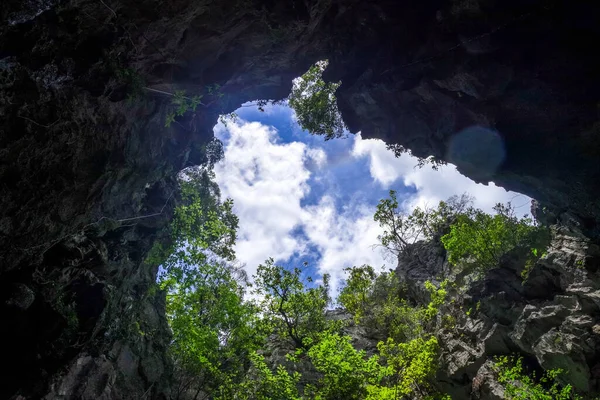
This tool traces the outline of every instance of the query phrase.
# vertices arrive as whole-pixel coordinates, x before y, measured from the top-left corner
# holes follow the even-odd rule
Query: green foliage
[[[429,281],[426,281],[424,284],[426,289],[430,295],[430,301],[427,306],[422,312],[422,319],[425,321],[429,321],[433,319],[438,314],[440,306],[445,302],[447,294],[446,288],[449,282],[445,281],[441,282],[439,288]]]
[[[233,201],[229,199],[223,202],[220,201],[220,191],[214,180],[214,174],[211,169],[201,168],[183,171],[179,178],[181,199],[175,210],[174,217],[170,227],[171,241],[166,248],[157,242],[146,259],[147,264],[162,265],[164,269],[173,273],[184,267],[180,265],[194,264],[189,261],[197,262],[206,258],[207,251],[227,260],[233,260],[235,256],[233,249],[237,236],[238,217],[233,213]]]
[[[174,274],[167,274],[167,278],[162,283],[163,288],[167,289],[167,317],[173,333],[173,342],[171,350],[177,365],[179,375],[187,375],[205,388],[217,388],[230,375],[237,376],[243,373],[249,352],[258,348],[262,343],[262,338],[256,335],[254,328],[257,317],[256,311],[250,304],[243,302],[244,286],[234,275],[236,271],[224,264],[213,261],[188,268],[178,282],[173,279]]]
[[[418,239],[418,230],[416,226],[412,221],[409,216],[399,211],[399,205],[395,190],[390,190],[389,195],[389,199],[382,199],[378,204],[374,219],[384,230],[383,234],[378,236],[381,245],[396,255],[403,253],[406,249]]]
[[[159,272],[159,288],[166,292],[166,306],[167,318],[173,334],[173,340],[170,350],[174,360],[179,384],[178,390],[179,396],[191,387],[205,390],[216,390],[227,382],[235,382],[241,378],[249,362],[249,355],[262,344],[264,337],[257,331],[258,315],[256,308],[243,299],[247,285],[244,273],[230,264],[235,258],[234,247],[238,220],[232,210],[233,204],[230,199],[221,203],[218,188],[212,180],[213,175],[210,169],[197,168],[185,171],[180,177],[181,195],[179,204],[176,208],[171,226],[171,243],[166,247],[156,246],[146,262],[161,265]]]
[[[164,95],[171,96],[171,101],[168,108],[165,121],[165,127],[169,127],[174,122],[176,117],[185,115],[188,112],[195,112],[199,105],[206,107],[215,102],[220,100],[224,95],[219,84],[213,84],[205,86],[204,93],[192,96],[186,95],[186,90],[175,90],[174,93],[150,88],[144,87],[147,91]],[[207,105],[201,101],[206,96],[213,98]]]
[[[297,385],[300,378],[300,373],[296,372],[290,374],[283,366],[279,365],[274,371],[267,365],[263,356],[254,352],[249,355],[253,366],[249,372],[249,376],[240,384],[230,384],[222,387],[214,399],[219,400],[300,400],[301,396],[299,395]]]
[[[539,380],[535,378],[535,373],[530,375],[526,373],[522,364],[522,358],[505,356],[496,358],[495,367],[498,374],[498,381],[504,385],[506,393],[508,399],[521,400],[563,400],[580,399],[582,398],[574,393],[571,385],[561,386],[557,380],[563,370],[557,369],[546,371]]]
[[[344,269],[349,276],[338,297],[338,301],[347,311],[353,315],[355,322],[367,326],[378,326],[389,335],[395,337],[400,336],[404,337],[409,336],[408,331],[412,331],[412,327],[417,327],[418,325],[413,308],[407,304],[403,298],[403,288],[393,271],[383,272],[377,274],[372,267],[366,265],[362,266]]]
[[[201,104],[202,95],[196,95],[191,97],[187,97],[185,90],[177,90],[173,95],[171,102],[171,106],[170,110],[166,113],[165,127],[169,127],[175,120],[175,116],[183,116],[186,112],[191,111],[196,111],[197,106]]]
[[[358,322],[362,322],[366,326],[376,326],[384,331],[387,339],[378,345],[379,357],[381,368],[379,372],[380,382],[368,384],[366,399],[398,399],[414,393],[423,396],[436,392],[430,382],[437,369],[439,346],[436,338],[429,333],[447,297],[447,280],[437,286],[427,280],[424,287],[430,293],[430,301],[426,306],[412,305],[402,298],[403,290],[393,271],[376,274],[368,265],[347,270],[350,276],[339,297],[340,303],[350,311]]]
[[[308,355],[316,370],[321,373],[322,377],[315,386],[311,387],[308,391],[314,399],[330,400],[337,399],[364,399],[366,395],[367,385],[376,383],[380,374],[378,361],[379,357],[377,355],[367,358],[365,351],[357,351],[352,345],[350,336],[342,336],[336,333],[326,332],[320,335],[318,343],[308,351]]]
[[[391,253],[398,256],[410,251],[414,243],[420,240],[434,240],[441,237],[441,241],[448,252],[448,261],[455,266],[459,264],[468,271],[475,271],[478,275],[497,265],[504,254],[518,247],[530,249],[530,256],[526,263],[523,274],[525,278],[538,258],[542,256],[549,242],[549,234],[546,228],[536,226],[531,218],[519,218],[515,216],[513,206],[498,204],[494,208],[495,214],[491,215],[472,207],[472,198],[466,195],[452,197],[446,201],[441,201],[435,209],[416,207],[409,215],[401,209],[395,191],[390,191],[389,198],[380,200],[374,218],[384,230],[379,239],[381,245]]]
[[[277,265],[270,259],[258,267],[252,287],[252,301],[244,300],[250,286],[241,269],[234,266],[238,223],[231,200],[222,201],[210,167],[222,156],[222,147],[213,142],[205,147],[207,166],[185,170],[180,176],[181,190],[170,231],[172,241],[164,247],[156,247],[147,262],[160,265],[159,288],[165,292],[167,317],[173,334],[171,349],[179,385],[175,392],[179,397],[245,400],[322,400],[439,398],[434,381],[440,351],[438,339],[434,334],[439,328],[457,324],[453,315],[440,316],[440,310],[448,299],[448,281],[423,283],[430,300],[425,304],[415,304],[407,299],[405,286],[393,271],[377,272],[369,265],[347,269],[348,278],[337,300],[354,318],[354,323],[368,329],[375,327],[381,340],[374,355],[369,356],[355,347],[351,337],[342,334],[347,326],[326,316],[331,303],[328,275],[318,284],[305,277],[301,268],[287,269]],[[480,271],[496,264],[502,255],[516,247],[531,249],[532,258],[542,256],[544,232],[529,220],[515,218],[511,206],[497,206],[495,216],[472,208],[469,196],[454,197],[432,209],[418,208],[409,214],[402,212],[395,192],[391,191],[390,198],[380,201],[375,218],[385,230],[380,238],[383,245],[398,255],[410,252],[411,243],[423,239],[441,240],[447,249],[450,262],[476,265]],[[496,364],[500,382],[504,384],[511,399],[577,399],[570,386],[561,387],[556,379],[560,371],[550,371],[538,380],[524,373],[521,359],[500,358]],[[263,348],[268,336],[279,346],[273,356],[285,352],[285,361],[278,364]],[[149,335],[139,323],[132,327],[141,336]],[[306,368],[313,373],[304,379],[297,370]]]
[[[457,216],[469,209],[473,199],[466,195],[452,197],[446,201],[441,201],[435,209],[416,207],[410,215],[401,209],[395,191],[391,190],[387,199],[382,199],[378,204],[374,219],[385,230],[378,238],[383,247],[396,256],[403,254],[409,251],[412,245],[419,240],[432,239],[441,233]]]
[[[451,264],[456,265],[460,264],[481,274],[488,269],[497,266],[502,256],[512,250],[518,247],[530,249],[530,261],[542,255],[547,244],[547,229],[534,225],[532,219],[525,217],[520,219],[514,215],[514,210],[510,204],[505,205],[497,204],[494,209],[497,214],[491,215],[480,210],[470,209],[460,215],[452,225],[450,232],[441,238],[442,242],[448,253],[448,259]]]
[[[302,272],[298,267],[291,270],[275,265],[273,259],[270,259],[258,267],[255,277],[255,289],[254,294],[261,299],[260,306],[264,320],[277,335],[290,339],[297,348],[308,348],[317,338],[319,333],[331,328],[332,324],[325,319],[325,311],[330,301],[329,294],[329,275],[323,275],[323,284],[310,288],[306,287],[301,277]]]
[[[389,382],[387,386],[393,388],[394,392],[394,397],[387,397],[391,399],[397,399],[415,392],[422,395],[434,390],[432,390],[428,381],[432,378],[437,370],[439,346],[437,339],[433,336],[422,336],[403,343],[396,343],[393,339],[388,338],[387,342],[379,342],[378,349],[383,360],[385,360],[384,369],[384,375]],[[390,391],[388,390],[379,394],[389,396]],[[372,389],[370,394],[375,394],[376,390]]]
[[[312,66],[305,74],[295,80],[289,98],[289,105],[296,113],[298,121],[302,128],[308,131],[312,134],[323,135],[326,140],[334,138],[341,137],[345,128],[338,109],[335,96],[335,92],[341,83],[330,83],[326,82],[322,79],[322,75],[327,65],[327,61],[321,61]]]
[[[356,323],[359,323],[367,310],[372,309],[373,297],[372,295],[373,283],[376,277],[376,273],[372,267],[368,265],[364,265],[360,267],[346,268],[345,271],[350,274],[349,279],[346,280],[346,283],[338,297],[338,302],[349,312],[354,315]]]
[[[433,335],[440,327],[456,324],[454,316],[439,316],[448,296],[448,282],[424,282],[424,288],[429,294],[429,303],[415,304],[406,299],[406,288],[393,271],[376,272],[368,265],[347,269],[348,278],[339,295],[338,301],[354,318],[354,322],[365,327],[375,327],[384,339],[378,344],[376,354],[369,356],[355,348],[350,337],[342,334],[343,326],[327,317],[327,310],[331,303],[328,275],[318,284],[303,276],[302,268],[287,269],[277,265],[271,258],[257,268],[252,291],[253,302],[244,300],[249,285],[240,269],[234,267],[237,220],[230,200],[222,201],[209,167],[185,170],[181,177],[181,194],[171,228],[171,243],[165,248],[159,248],[150,260],[161,264],[159,287],[167,293],[167,315],[173,334],[171,349],[180,383],[179,394],[188,396],[190,387],[215,399],[265,400],[270,399],[370,399],[432,398],[436,393],[434,380],[440,352],[438,339]],[[529,220],[515,218],[510,207],[497,207],[497,215],[490,216],[472,208],[468,196],[452,198],[433,209],[416,208],[411,214],[402,213],[394,191],[380,203],[374,218],[385,228],[381,243],[402,255],[416,240],[440,238],[448,250],[451,262],[474,263],[484,268],[515,247],[527,246],[535,257],[544,253],[538,243],[538,229]],[[498,360],[498,371],[514,399],[572,399],[571,387],[560,388],[555,381],[558,372],[551,371],[538,382],[523,375],[520,360],[508,366],[508,361]],[[284,340],[283,349],[288,352],[285,363],[279,365],[259,353],[269,335]],[[293,366],[308,363],[317,377],[306,383]],[[218,159],[222,153],[217,146],[207,160]],[[147,334],[138,326],[139,335]]]
[[[288,362],[309,361],[321,378],[305,386],[302,393],[294,391],[293,386],[301,377],[286,370],[281,365],[270,367],[253,359],[255,366],[263,372],[249,376],[249,382],[243,382],[237,386],[230,398],[251,399],[268,398],[263,396],[326,400],[347,399],[396,399],[415,393],[419,396],[436,392],[429,383],[437,368],[438,352],[437,339],[426,332],[425,328],[437,317],[439,308],[446,298],[445,282],[438,287],[427,281],[426,288],[430,293],[431,301],[427,306],[412,306],[398,297],[400,285],[393,272],[375,273],[371,267],[363,266],[348,270],[350,277],[347,285],[340,294],[341,302],[354,307],[355,319],[386,322],[390,332],[396,339],[390,337],[378,346],[379,353],[367,358],[365,351],[358,351],[353,345],[350,337],[339,334],[339,327],[327,321],[325,311],[329,302],[327,277],[322,285],[307,287],[302,279],[302,272],[299,268],[288,270],[274,264],[270,259],[263,265],[259,266],[255,280],[256,289],[254,293],[260,300],[260,312],[264,322],[277,337],[290,339],[296,350],[286,355]]]
[[[404,289],[393,271],[376,274],[370,265],[345,270],[350,275],[337,300],[343,307],[354,316],[356,323],[361,323],[367,326],[377,326],[385,332],[387,336],[397,341],[404,341],[419,337],[423,334],[425,328],[432,324],[447,296],[447,281],[443,281],[438,288],[430,281],[425,281],[425,289],[430,293],[430,302],[425,306],[411,305],[403,297]]]

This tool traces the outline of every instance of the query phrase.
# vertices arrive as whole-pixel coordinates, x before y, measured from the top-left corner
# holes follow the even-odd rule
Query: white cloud
[[[367,156],[370,158],[370,173],[373,178],[383,186],[387,187],[401,177],[404,173],[412,168],[414,163],[409,157],[404,157],[396,158],[392,151],[387,150],[385,143],[383,141],[370,139],[362,140],[360,133],[355,136],[355,142],[352,151],[352,155],[357,158]]]
[[[317,168],[321,168],[322,167],[326,164],[327,160],[327,156],[324,150],[316,148],[307,148],[306,150],[306,154],[310,160],[314,162],[314,164]]]
[[[344,268],[368,263],[377,269],[382,266],[393,267],[394,262],[386,262],[379,248],[374,248],[380,228],[373,220],[375,205],[357,201],[347,202],[342,208],[336,193],[326,193],[313,205],[301,207],[301,201],[310,194],[309,178],[321,178],[327,174],[327,168],[340,163],[333,158],[329,160],[322,148],[309,146],[302,142],[281,143],[276,129],[254,122],[237,121],[215,127],[215,134],[225,141],[225,158],[214,167],[223,196],[234,198],[235,210],[240,219],[236,252],[240,262],[246,264],[246,270],[251,277],[256,271],[256,267],[270,256],[280,262],[285,262],[295,255],[305,255],[309,250],[316,249],[320,255],[316,267],[319,273],[329,273],[332,277],[332,286],[336,294]],[[444,166],[438,172],[429,168],[415,169],[416,159],[409,156],[396,158],[381,141],[363,139],[357,134],[349,161],[368,156],[370,164],[370,176],[384,188],[393,188],[394,183],[401,180],[406,185],[415,187],[418,191],[406,204],[407,208],[427,204],[432,205],[455,194],[466,192],[476,196],[476,206],[489,211],[496,202],[510,200],[516,195],[494,186],[478,185],[458,173],[453,166]],[[515,205],[526,204],[523,210],[528,212],[528,199],[523,196]],[[332,180],[332,190],[344,190]]]
[[[325,195],[316,205],[301,207],[300,202],[311,191],[307,183],[312,171],[318,170],[327,164],[327,154],[320,148],[312,148],[301,142],[279,143],[276,130],[256,122],[250,123],[242,122],[236,123],[229,122],[227,126],[219,125],[215,128],[216,135],[226,141],[224,159],[214,167],[223,196],[233,198],[235,211],[240,220],[236,253],[240,262],[244,263],[250,276],[256,272],[256,267],[270,256],[280,261],[285,261],[295,254],[306,254],[308,244],[318,250],[321,256],[316,267],[320,273],[332,274],[332,288],[336,290],[344,268],[367,263],[378,267],[385,263],[379,251],[371,248],[377,241],[379,226],[371,219],[375,209],[359,204],[350,206],[341,211],[336,208],[333,197]],[[301,228],[306,237],[296,234]]]
[[[423,205],[435,206],[440,200],[444,200],[454,195],[459,195],[466,192],[475,198],[475,206],[491,213],[495,203],[512,201],[520,215],[529,213],[530,198],[521,194],[508,191],[491,183],[487,185],[479,184],[460,174],[453,165],[441,166],[437,172],[428,166],[417,168],[417,158],[406,154],[396,158],[392,151],[387,150],[384,142],[374,139],[363,139],[357,134],[352,154],[356,157],[369,157],[370,163],[370,171],[372,178],[383,186],[393,188],[392,184],[400,179],[405,186],[414,186],[418,193],[411,197],[407,205],[408,209]]]
[[[236,213],[240,219],[236,251],[241,262],[246,263],[250,276],[256,271],[256,267],[268,257],[285,260],[304,247],[304,243],[290,234],[301,223],[303,212],[299,201],[310,191],[307,182],[311,174],[305,166],[317,157],[315,152],[308,153],[306,145],[298,142],[283,144],[277,143],[277,134],[275,130],[256,122],[250,123],[230,123],[226,126],[217,126],[216,133],[218,137],[228,136],[225,152],[225,159],[215,166],[217,181],[224,196],[233,198]]]
[[[378,242],[377,237],[381,232],[380,227],[373,221],[374,207],[368,207],[364,205],[338,212],[333,198],[325,195],[318,204],[307,208],[304,222],[306,234],[310,242],[315,245],[321,254],[321,258],[318,266],[320,274],[327,273],[331,275],[333,294],[337,293],[340,279],[344,278],[343,268],[357,266],[365,264],[371,265],[377,269],[386,263],[379,249],[372,247]]]

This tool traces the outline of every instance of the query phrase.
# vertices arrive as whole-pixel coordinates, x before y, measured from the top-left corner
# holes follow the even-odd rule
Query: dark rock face
[[[489,180],[533,196],[556,211],[568,210],[581,218],[589,233],[597,234],[600,148],[597,99],[599,62],[593,50],[599,38],[598,7],[592,2],[550,2],[426,1],[406,5],[393,1],[324,0],[279,2],[265,1],[113,1],[7,0],[0,7],[0,271],[2,354],[10,367],[0,391],[0,398],[15,396],[59,398],[133,398],[168,396],[169,365],[164,353],[168,337],[159,295],[148,295],[156,268],[142,263],[154,240],[161,240],[174,204],[175,174],[184,167],[203,162],[200,149],[210,139],[218,114],[232,111],[243,102],[259,98],[278,99],[287,96],[292,80],[319,59],[330,59],[329,78],[344,81],[339,93],[339,106],[350,129],[406,147],[419,156],[432,155],[455,162],[464,173],[483,182]],[[171,97],[155,91],[205,93],[203,107],[180,118],[168,130],[163,126]],[[594,304],[593,289],[579,294],[584,308]],[[207,86],[220,83],[224,97],[206,95]],[[564,277],[550,267],[547,272],[564,292]],[[543,362],[554,365],[557,359],[549,351]],[[587,329],[587,322],[580,319],[571,325]],[[521,337],[524,350],[536,345]],[[551,326],[565,314],[557,311]],[[129,103],[128,94],[138,95]]]
[[[599,60],[591,58],[588,50],[599,37],[599,7],[590,3],[522,1],[497,2],[456,0],[447,2],[427,1],[408,7],[397,6],[395,2],[367,2],[351,10],[340,7],[336,20],[349,22],[337,35],[352,34],[353,42],[330,56],[331,76],[343,81],[339,96],[340,109],[352,131],[362,130],[364,136],[381,138],[388,143],[398,143],[420,156],[433,155],[456,164],[461,172],[478,181],[485,182],[491,180],[507,188],[525,193],[562,211],[568,209],[596,221],[598,215],[599,173],[598,155],[600,151],[597,96]]]
[[[597,296],[598,268],[600,264],[600,248],[574,228],[570,229],[558,225],[553,227],[553,239],[547,254],[532,269],[526,280],[521,275],[526,262],[525,251],[516,251],[504,258],[498,267],[487,272],[483,279],[465,284],[462,289],[450,293],[456,302],[446,306],[441,313],[453,317],[456,322],[451,326],[441,325],[438,334],[443,352],[438,381],[442,390],[457,398],[502,399],[503,388],[494,380],[495,375],[490,363],[493,356],[520,353],[531,363],[545,370],[561,368],[564,372],[562,380],[582,393],[597,393],[600,389],[597,372],[600,367],[600,306]],[[409,296],[418,303],[426,303],[427,299],[422,291],[423,282],[445,276],[453,276],[452,270],[443,259],[443,251],[436,242],[416,244],[410,255],[400,258],[397,273],[407,282]],[[432,262],[432,254],[440,261]]]

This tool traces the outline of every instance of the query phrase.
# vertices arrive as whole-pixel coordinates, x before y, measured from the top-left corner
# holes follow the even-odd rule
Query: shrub
[[[325,332],[319,337],[319,342],[307,352],[316,370],[323,375],[314,388],[311,398],[327,400],[340,399],[354,399],[359,400],[365,398],[367,385],[375,383],[379,372],[378,356],[366,357],[365,351],[358,351],[353,347],[349,336],[341,336],[336,333]]]
[[[456,222],[451,225],[450,232],[441,238],[443,244],[448,253],[448,261],[455,266],[460,264],[481,274],[487,270],[498,265],[502,256],[512,250],[518,247],[530,249],[532,258],[536,258],[542,255],[547,245],[547,229],[535,225],[532,219],[527,217],[519,218],[514,214],[514,208],[509,204],[497,204],[494,209],[497,214],[491,215],[479,210],[472,209],[458,216]]]
[[[571,385],[562,386],[558,383],[557,379],[563,370],[557,369],[546,371],[538,381],[534,374],[530,375],[525,372],[522,363],[522,358],[516,357],[503,356],[496,358],[495,369],[498,374],[498,381],[504,385],[506,393],[508,399],[519,400],[577,400],[582,398],[573,392]]]

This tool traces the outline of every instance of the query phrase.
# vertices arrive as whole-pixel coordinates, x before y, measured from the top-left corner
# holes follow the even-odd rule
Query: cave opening
[[[408,151],[400,151],[378,139],[364,139],[360,132],[350,132],[341,122],[344,130],[335,136],[313,134],[303,126],[288,98],[281,101],[257,100],[245,103],[232,113],[221,116],[214,128],[214,136],[222,145],[223,157],[214,165],[215,179],[223,198],[233,198],[235,212],[240,219],[236,252],[239,262],[244,265],[249,276],[254,274],[258,265],[270,257],[290,268],[299,265],[308,265],[307,274],[318,276],[330,274],[335,292],[344,278],[344,268],[365,264],[394,269],[398,261],[376,247],[381,229],[373,219],[377,204],[393,189],[397,193],[403,208],[409,211],[417,207],[430,207],[453,196],[466,193],[474,197],[474,206],[490,213],[497,203],[511,203],[520,217],[530,214],[531,199],[525,195],[506,190],[490,182],[486,184],[477,183],[461,174],[454,165],[431,162],[414,156]],[[498,136],[483,128],[473,127],[457,135],[454,146],[459,158],[468,159],[473,156],[457,153],[470,151],[468,143],[479,137],[491,136],[491,152],[477,151],[475,163],[485,180],[485,164],[489,166],[488,171],[498,167],[498,161],[494,159]]]
[[[290,271],[298,265],[314,277],[309,287],[341,288],[344,268],[367,263],[408,273],[407,288],[379,287],[378,294],[390,292],[401,311],[424,316],[432,297],[437,307],[446,289],[451,297],[417,347],[426,350],[440,338],[440,379],[458,400],[493,390],[494,371],[486,368],[494,355],[519,352],[524,369],[565,370],[561,382],[586,395],[597,391],[600,363],[598,290],[600,190],[598,101],[600,60],[591,50],[598,41],[600,8],[594,2],[489,2],[474,0],[431,1],[413,4],[390,1],[324,0],[259,0],[147,2],[121,1],[8,1],[2,10],[0,76],[0,182],[0,273],[0,308],[4,354],[8,368],[1,398],[202,398],[204,383],[228,386],[213,372],[232,372],[244,395],[255,388],[238,373],[261,360],[232,356],[256,354],[252,335],[237,325],[240,286],[222,269],[197,292],[197,280],[186,287],[186,303],[156,284],[157,264],[147,260],[155,245],[169,241],[173,221],[187,222],[177,227],[198,232],[199,248],[211,242],[220,254],[231,259],[233,238],[240,276],[271,268],[267,256]],[[488,267],[496,271],[464,288],[475,296],[460,296],[439,274],[447,248],[416,241],[413,248],[423,259],[384,257],[372,246],[379,241],[375,209],[392,189],[404,211],[468,191],[477,206],[489,212],[496,201],[511,201],[519,215],[529,213],[529,199],[504,188],[536,198],[535,209],[553,230],[553,247],[535,253],[526,246]],[[200,189],[234,199],[220,210],[226,219],[202,226],[181,216],[198,217],[197,209],[178,199],[178,171],[211,160],[206,153],[218,115],[232,112],[214,130],[224,157],[214,165],[214,182]],[[290,101],[271,104],[267,99],[285,99],[292,80],[322,58],[330,58],[323,101],[336,89],[338,113],[323,112],[314,120]],[[173,369],[174,335],[193,340],[190,359],[209,363],[191,365],[192,375]],[[363,398],[347,388],[365,390],[365,383],[336,388],[321,380],[317,398]],[[344,338],[330,336],[320,343],[336,345],[334,368],[353,357]],[[174,375],[198,380],[184,396],[176,396]],[[319,299],[309,316],[343,318]],[[269,368],[254,368],[265,374],[263,382],[290,383],[294,375],[269,376]],[[374,351],[373,338],[354,335],[364,350]],[[169,326],[178,312],[198,323]],[[231,334],[244,345],[222,354]],[[383,398],[391,378],[382,382],[370,398]],[[539,393],[518,375],[518,387]],[[294,346],[308,348],[294,333]],[[360,328],[383,325],[372,319]],[[258,348],[282,356],[264,343]],[[295,398],[266,394],[255,398]],[[221,393],[220,399],[238,398]]]
[[[420,325],[433,329],[433,316],[437,314],[444,329],[454,330],[458,323],[480,309],[480,301],[469,308],[442,309],[446,296],[464,296],[462,285],[483,280],[485,273],[496,268],[505,255],[529,257],[530,248],[510,245],[499,249],[479,271],[466,266],[453,271],[441,242],[456,222],[472,215],[467,203],[450,205],[451,214],[439,213],[440,219],[428,225],[429,233],[409,233],[411,242],[394,249],[385,243],[380,206],[389,193],[394,208],[404,215],[434,206],[451,197],[462,199],[463,193],[471,194],[473,206],[485,213],[499,213],[496,203],[512,203],[516,218],[529,214],[530,198],[493,185],[481,185],[461,175],[453,165],[415,157],[409,152],[343,129],[340,115],[307,122],[322,134],[307,128],[305,104],[294,104],[294,87],[289,98],[282,101],[257,100],[245,103],[233,112],[222,116],[214,129],[215,140],[205,146],[206,163],[180,172],[183,202],[175,212],[175,232],[184,235],[159,272],[158,284],[167,293],[167,317],[174,335],[171,345],[176,358],[176,393],[195,399],[201,391],[225,391],[224,385],[206,383],[186,357],[213,357],[218,364],[223,352],[268,374],[270,364],[285,380],[286,369],[263,346],[272,347],[285,354],[288,362],[298,362],[293,354],[310,357],[316,369],[323,360],[314,350],[331,344],[364,362],[366,348],[375,363],[397,339],[402,346],[417,346],[416,354],[430,355],[437,352],[437,338]],[[492,151],[500,147],[493,132],[477,126],[457,134],[456,155],[490,167],[487,172],[499,166]],[[367,322],[366,314],[354,314],[354,324],[370,331],[362,344],[348,330],[352,323],[352,276],[368,277],[368,297],[379,299],[372,304],[374,310],[392,310],[391,324]],[[470,143],[487,136],[491,153],[469,153]],[[202,200],[208,190],[218,203],[208,206],[215,212],[202,214]],[[291,379],[287,390],[309,393],[312,389],[296,385]],[[415,358],[410,361],[432,371],[436,368]],[[261,344],[248,360],[245,352],[255,347],[254,338]],[[518,260],[506,272],[518,278],[511,268],[524,269]],[[254,332],[250,338],[238,336],[241,328]],[[380,318],[388,311],[375,311],[369,318]],[[309,115],[332,116],[309,108]],[[236,390],[249,383],[235,373],[231,375],[243,382]],[[319,99],[334,100],[332,92]],[[202,222],[199,227],[193,220],[197,216]],[[463,254],[468,265],[473,257]],[[532,222],[522,223],[534,230]],[[184,105],[190,98],[179,98]]]

